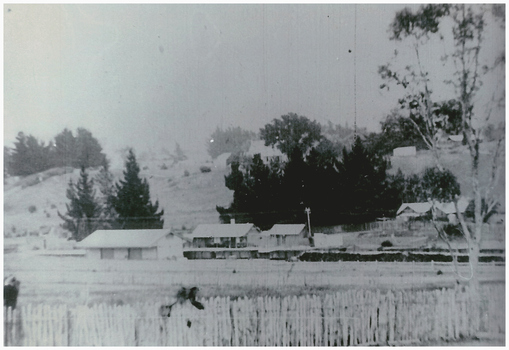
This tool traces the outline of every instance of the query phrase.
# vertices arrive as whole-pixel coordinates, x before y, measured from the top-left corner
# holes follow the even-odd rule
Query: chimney
[[[230,221],[231,224],[235,224],[235,218],[231,218]]]

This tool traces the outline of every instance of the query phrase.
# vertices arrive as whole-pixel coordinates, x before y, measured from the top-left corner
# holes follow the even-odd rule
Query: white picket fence
[[[462,291],[451,289],[424,291],[390,291],[384,294],[379,290],[351,290],[323,296],[310,295],[302,296],[245,298],[234,300],[222,297],[203,299],[205,310],[198,310],[190,305],[175,306],[170,317],[161,317],[158,312],[160,305],[155,303],[117,306],[101,304],[90,307],[84,306],[69,307],[65,305],[27,305],[13,311],[4,309],[4,345],[42,346],[329,346],[352,345],[420,345],[431,341],[452,340],[482,334],[505,339],[505,290],[503,285],[483,286],[483,300],[479,308],[472,307],[468,290]]]

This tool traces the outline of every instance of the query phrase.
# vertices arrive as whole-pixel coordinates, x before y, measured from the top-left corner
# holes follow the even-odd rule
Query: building
[[[278,149],[274,147],[265,146],[265,141],[261,140],[255,140],[251,141],[250,148],[245,154],[251,157],[259,153],[264,163],[269,163],[273,160],[277,160],[281,162],[286,161],[286,156]]]
[[[148,230],[98,230],[94,232],[77,244],[77,248],[86,250],[86,256],[95,259],[138,260],[155,260],[170,259],[175,260],[183,257],[183,240],[182,238],[166,229],[156,229]]]
[[[403,203],[400,207],[397,212],[397,217],[407,220],[411,217],[418,217],[427,215],[431,215],[431,210],[434,206],[436,217],[441,218],[447,218],[450,223],[456,224],[457,222],[456,205],[452,202],[445,203],[437,202],[433,203],[429,202],[423,203]],[[469,201],[466,197],[461,197],[458,201],[458,207],[461,213],[464,213],[468,207]]]
[[[275,224],[270,230],[248,236],[248,243],[255,246],[267,248],[268,247],[282,247],[280,246],[288,247],[305,245],[309,245],[308,235],[308,231],[305,224]]]
[[[448,221],[452,224],[457,224],[458,222],[456,206],[453,202],[448,203],[436,203],[435,205],[436,211],[436,215],[443,218],[447,217]],[[461,197],[458,201],[458,208],[460,211],[460,213],[464,213],[469,205],[469,201],[466,197]]]
[[[405,157],[416,156],[416,147],[414,146],[410,146],[406,147],[402,147],[396,148],[393,150],[393,153],[394,157]]]
[[[257,248],[248,246],[247,237],[252,234],[259,233],[259,229],[250,223],[240,224],[231,223],[233,224],[199,224],[193,232],[185,238],[189,241],[185,248],[184,255],[189,259],[241,259],[256,258],[258,255]]]
[[[425,202],[427,203],[403,203],[398,210],[396,214],[398,218],[401,218],[407,220],[410,218],[413,218],[423,216],[430,212],[431,208],[431,203]]]
[[[239,224],[232,223],[232,224],[199,224],[189,237],[192,241],[192,248],[243,248],[247,247],[247,238],[248,234],[257,233],[260,231],[251,223]]]

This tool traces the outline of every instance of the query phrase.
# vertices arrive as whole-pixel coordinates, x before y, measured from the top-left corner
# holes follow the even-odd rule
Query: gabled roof
[[[98,230],[94,232],[77,244],[79,248],[147,248],[156,247],[158,241],[167,235],[172,234],[170,230],[166,229],[148,229],[144,230]],[[181,237],[175,236],[180,242]]]
[[[456,212],[455,204],[452,202],[448,202],[450,203],[436,203],[435,206],[438,210],[442,211],[445,214],[455,214]],[[468,199],[467,199],[463,197],[459,199],[458,203],[458,207],[461,213],[465,212],[466,208],[468,207],[469,203]]]
[[[409,209],[410,209],[417,214],[423,214],[427,212],[431,209],[431,203],[403,203],[398,210],[396,215],[398,215],[408,208]]]
[[[266,231],[267,234],[274,235],[297,235],[305,229],[305,224],[275,224],[270,230]]]
[[[190,237],[195,238],[225,237],[241,237],[246,235],[255,226],[249,223],[244,224],[201,224],[197,226]]]
[[[397,211],[397,216],[407,209],[411,209],[414,213],[419,214],[423,214],[427,212],[431,209],[432,204],[428,202],[423,203],[403,203]],[[451,214],[456,213],[455,203],[449,202],[445,203],[435,202],[434,204],[435,208],[441,211],[446,214]],[[464,212],[468,206],[469,202],[467,198],[461,197],[458,201],[458,206],[461,212]]]

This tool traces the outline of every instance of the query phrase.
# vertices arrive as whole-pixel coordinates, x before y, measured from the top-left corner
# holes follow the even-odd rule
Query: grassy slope
[[[232,201],[233,193],[224,186],[224,177],[228,172],[224,165],[215,165],[202,158],[190,159],[172,166],[170,160],[139,158],[141,176],[148,179],[152,200],[159,200],[160,208],[164,208],[165,228],[180,228],[184,226],[189,229],[200,223],[218,223],[216,205],[227,206]],[[23,188],[20,181],[11,180],[4,188],[4,232],[11,232],[13,227],[19,232],[37,232],[44,233],[53,227],[58,228],[62,221],[57,214],[57,210],[64,214],[66,210],[65,204],[69,202],[65,195],[69,180],[76,182],[79,176],[79,169],[72,172],[44,178],[42,182]],[[468,176],[470,169],[470,158],[465,148],[460,147],[449,151],[444,157],[444,164],[458,177],[463,194],[471,197],[472,187]],[[404,174],[418,173],[428,166],[433,166],[433,160],[428,151],[420,151],[416,157],[393,157],[391,173],[401,168]],[[489,173],[489,165],[484,156],[480,163],[485,182]],[[503,172],[495,192],[505,194],[505,174]],[[201,173],[199,169],[202,164],[212,167],[211,173]],[[116,180],[122,177],[122,169],[113,169]],[[28,208],[35,204],[37,211],[29,214]],[[487,145],[483,151],[490,152],[491,145]],[[166,170],[160,169],[163,164],[167,166]],[[183,176],[186,169],[190,176]],[[91,171],[92,176],[98,171]],[[506,198],[502,198],[503,204]]]
[[[445,152],[442,157],[441,162],[445,168],[450,170],[457,178],[461,189],[462,195],[472,198],[472,184],[470,176],[471,172],[471,158],[466,146],[459,146]],[[405,175],[421,173],[425,168],[434,166],[434,159],[429,151],[419,151],[416,157],[391,157],[391,173],[395,173],[400,168]],[[494,147],[494,143],[482,144],[481,151],[480,164],[481,186],[488,183],[492,165],[490,160]],[[502,204],[502,208],[505,212],[505,159],[503,156],[501,165],[502,171],[494,192],[501,195],[500,201]]]
[[[185,161],[172,167],[168,161],[160,160],[140,160],[141,176],[147,179],[150,185],[151,199],[159,201],[159,208],[164,208],[165,228],[185,226],[190,229],[200,223],[218,223],[218,216],[216,210],[216,205],[228,206],[233,198],[233,192],[224,186],[224,176],[227,172],[225,167],[215,166],[211,163]],[[62,221],[56,212],[65,213],[67,200],[66,191],[70,180],[77,182],[80,170],[76,169],[70,173],[44,178],[42,182],[22,188],[23,180],[12,179],[4,188],[4,232],[12,232],[14,226],[16,233],[25,232],[33,232],[46,233],[53,227],[58,229]],[[201,173],[198,167],[203,164],[212,167],[211,173]],[[116,181],[122,177],[122,169],[111,169]],[[32,205],[38,209],[31,214],[28,209]],[[168,166],[167,170],[159,169],[164,163]],[[91,176],[97,174],[98,170],[91,170]],[[189,176],[184,176],[185,169],[189,172]]]

